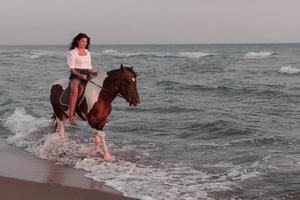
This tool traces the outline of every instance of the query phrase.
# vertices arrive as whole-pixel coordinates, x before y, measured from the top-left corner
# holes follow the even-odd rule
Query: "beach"
[[[0,166],[0,199],[7,200],[18,200],[23,199],[38,200],[42,199],[47,200],[54,200],[52,199],[61,200],[87,200],[85,199],[94,200],[128,200],[132,199],[123,196],[118,192],[104,185],[104,183],[98,182],[84,177],[84,171],[57,165],[49,161],[38,159],[28,153],[14,147],[7,145],[2,141],[0,145],[0,157],[1,161]]]

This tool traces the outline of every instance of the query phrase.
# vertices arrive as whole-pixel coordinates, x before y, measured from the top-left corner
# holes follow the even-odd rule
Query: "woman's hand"
[[[92,69],[90,69],[89,72],[90,74],[97,75],[98,74],[96,70]]]
[[[87,75],[85,75],[81,74],[80,77],[80,79],[85,80],[87,80]]]
[[[87,75],[81,74],[78,70],[74,69],[72,69],[69,71],[77,77],[83,80],[87,80]]]

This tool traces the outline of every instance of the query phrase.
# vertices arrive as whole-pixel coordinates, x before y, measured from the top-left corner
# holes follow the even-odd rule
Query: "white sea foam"
[[[179,55],[179,57],[195,58],[199,58],[209,56],[213,56],[217,54],[206,53],[200,52],[180,52]]]
[[[151,166],[147,166],[126,161],[118,160],[111,164],[102,162],[101,158],[88,158],[82,159],[88,150],[88,147],[68,138],[61,140],[57,133],[53,133],[35,134],[36,131],[48,125],[49,121],[41,118],[36,118],[26,112],[25,108],[17,108],[13,114],[7,118],[5,125],[14,135],[8,138],[9,143],[23,148],[40,158],[54,161],[60,164],[74,166],[79,169],[83,169],[89,172],[86,176],[97,181],[105,181],[106,184],[122,192],[127,196],[134,197],[144,200],[180,199],[185,200],[212,199],[209,195],[209,191],[222,191],[231,190],[232,186],[240,181],[248,178],[257,176],[259,174],[254,170],[255,166],[245,169],[239,166],[225,165],[231,169],[217,179],[212,177],[216,175],[209,175],[199,170],[195,170],[180,163],[159,168]],[[125,151],[131,150],[133,146],[126,146]]]
[[[45,51],[31,51],[29,55],[30,58],[33,59],[39,58],[45,55],[47,55],[51,54],[51,52]]]
[[[87,153],[88,149],[87,147],[86,147],[82,144],[77,143],[76,141],[72,140],[66,136],[67,137],[63,140],[58,134],[58,133],[50,133],[43,136],[45,137],[40,138],[35,144],[27,147],[26,150],[33,153],[34,154],[38,157],[40,158],[54,161],[59,164],[65,165],[74,166],[77,161]]]
[[[286,74],[298,74],[300,71],[300,69],[291,67],[292,66],[284,66],[286,67],[281,67],[279,70],[279,72]]]
[[[97,55],[111,55],[117,57],[136,57],[140,56],[165,57],[170,57],[189,58],[199,58],[207,56],[213,56],[217,54],[198,52],[178,52],[180,53],[160,52],[119,52],[115,50],[109,49],[106,50],[102,51],[102,53]]]
[[[5,123],[5,127],[13,133],[15,134],[9,137],[8,136],[7,143],[15,145],[19,147],[25,147],[29,145],[29,143],[30,143],[34,142],[29,140],[28,139],[32,133],[42,127],[44,127],[48,125],[49,121],[42,118],[36,118],[27,113],[27,111],[23,107],[21,108],[16,108],[14,113],[10,116],[7,119]]]
[[[151,52],[140,52],[132,53],[128,53],[122,52],[124,53],[119,52],[121,53],[115,54],[115,56],[122,57],[131,57],[146,56],[161,57],[172,56],[171,54],[167,53]]]
[[[56,134],[48,134],[41,138],[40,139],[38,143],[41,143],[28,147],[27,150],[33,153],[39,157],[39,158],[51,160],[55,159],[55,156],[59,155],[61,153],[65,150],[65,144],[63,140],[62,141],[59,135],[55,133]]]
[[[256,166],[259,164],[256,162],[252,165],[246,168],[238,166],[236,166],[230,169],[226,174],[226,179],[230,179],[231,180],[240,182],[241,181],[245,180],[249,178],[256,177],[262,174],[260,172],[256,170]]]
[[[247,58],[266,58],[271,56],[275,54],[274,52],[249,52],[245,54],[244,57]]]
[[[212,180],[210,176],[205,173],[180,164],[160,168],[124,161],[117,160],[111,164],[102,162],[101,158],[86,158],[82,160],[89,148],[83,144],[77,142],[68,138],[62,140],[57,133],[40,133],[35,131],[40,131],[48,125],[49,121],[42,118],[36,118],[28,113],[24,108],[17,108],[13,114],[7,118],[5,125],[14,135],[8,138],[8,142],[13,145],[19,146],[41,158],[51,160],[57,163],[72,166],[79,169],[83,169],[89,172],[86,176],[98,181],[105,181],[106,184],[122,192],[127,196],[134,197],[144,200],[159,200],[168,199],[197,200],[212,199],[209,195],[209,191],[220,191],[229,190],[234,183],[225,179]],[[130,147],[126,147],[124,151],[130,150]]]
[[[107,54],[115,54],[119,51],[111,49],[106,49],[105,51],[104,49],[102,53]]]
[[[206,173],[187,166],[183,163],[171,164],[166,163],[159,167],[141,164],[137,164],[130,162],[116,159],[114,163],[104,163],[101,158],[88,158],[82,159],[88,150],[90,146],[71,139],[67,137],[66,140],[62,140],[57,133],[37,132],[43,130],[50,122],[42,118],[36,118],[28,113],[25,108],[17,108],[13,114],[7,118],[5,125],[14,135],[8,138],[9,143],[18,146],[22,147],[27,151],[31,152],[40,158],[51,160],[60,164],[72,166],[78,169],[83,169],[88,171],[87,177],[99,181],[105,181],[106,184],[124,193],[126,196],[138,198],[142,200],[161,200],[168,199],[173,200],[177,199],[188,200],[207,200],[214,199],[209,196],[209,192],[224,191],[229,190],[240,181],[248,178],[257,176],[259,174],[255,170],[256,165],[245,169],[241,167],[232,165],[224,166],[231,169],[216,179],[214,174],[206,174]],[[122,151],[126,151],[132,150],[133,146],[126,146]]]
[[[259,162],[260,161],[255,161],[255,162],[251,164],[246,166],[242,166],[230,163],[224,162],[218,163],[211,165],[208,164],[204,166],[208,168],[213,168],[215,167],[220,168],[227,169],[226,171],[219,174],[220,175],[216,174],[214,175],[217,179],[216,184],[212,185],[214,191],[218,191],[220,188],[224,190],[230,190],[232,189],[231,185],[238,185],[243,181],[250,178],[257,177],[261,176],[263,174],[257,169],[264,168],[265,168],[264,164]],[[226,184],[222,184],[222,181],[227,182],[227,186]]]
[[[66,165],[73,165],[77,162],[78,158],[82,157],[89,149],[82,144],[79,144],[75,141],[68,138],[66,133],[66,139],[62,140],[57,133],[48,133],[49,129],[48,128],[50,121],[43,118],[37,118],[27,113],[26,108],[16,108],[13,114],[7,118],[4,125],[13,135],[8,137],[7,143],[19,147],[23,148],[28,151],[34,154],[38,157],[43,159],[52,160],[59,163]],[[39,132],[43,130],[43,133]]]
[[[86,176],[98,181],[105,181],[106,184],[122,192],[126,196],[133,197],[144,200],[153,199],[157,200],[170,199],[170,200],[177,199],[188,200],[201,199],[212,199],[209,194],[209,192],[223,191],[232,190],[232,187],[238,185],[240,181],[259,176],[261,174],[256,169],[257,163],[254,163],[246,168],[228,163],[218,165],[229,169],[224,173],[220,174],[220,176],[212,175],[179,164],[175,166],[162,168],[157,168],[149,166],[139,166],[130,162],[121,161],[110,164],[101,162],[92,158],[88,158],[80,161],[74,166],[79,169],[83,169],[90,172]]]
[[[36,59],[42,57],[50,57],[54,56],[61,57],[65,57],[64,53],[51,51],[41,50],[33,50],[29,51],[21,50],[15,50],[17,51],[5,52],[0,53],[0,57],[23,57],[32,59]]]
[[[126,196],[133,197],[144,200],[184,199],[196,200],[201,199],[213,199],[208,196],[207,190],[217,186],[219,190],[227,188],[224,184],[220,184],[220,188],[213,183],[205,181],[210,177],[203,173],[189,168],[177,166],[172,168],[160,169],[148,166],[138,166],[130,162],[121,161],[112,163],[111,164],[100,162],[92,158],[79,161],[74,168],[83,169],[90,172],[86,176],[95,180],[101,181],[105,181],[106,184],[122,192]]]

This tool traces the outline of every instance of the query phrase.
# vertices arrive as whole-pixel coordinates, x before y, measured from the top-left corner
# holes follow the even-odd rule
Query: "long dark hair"
[[[76,47],[78,47],[78,41],[82,39],[83,38],[87,38],[87,44],[86,49],[90,50],[89,49],[90,39],[87,34],[83,33],[79,33],[76,37],[74,37],[71,43],[69,50],[71,50],[75,48]]]

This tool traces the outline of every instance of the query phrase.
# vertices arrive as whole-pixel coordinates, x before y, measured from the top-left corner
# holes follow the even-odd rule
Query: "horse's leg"
[[[101,156],[100,146],[102,143],[103,153],[103,160],[107,162],[111,162],[112,160],[105,141],[105,133],[102,131],[98,131],[95,136],[95,147],[93,148],[89,151],[87,156],[96,156],[100,154]]]
[[[61,120],[57,118],[56,117],[57,123],[57,128],[59,135],[63,140],[65,136],[64,123],[65,120],[63,120],[65,119]]]
[[[68,119],[65,118],[67,117],[63,117],[63,123],[64,127],[68,122]]]
[[[102,142],[103,153],[104,151],[103,160],[107,162],[112,162],[112,159],[108,150],[108,148],[105,141],[105,136],[106,136],[105,132],[101,131],[99,131],[96,133],[96,137],[98,136],[100,139],[101,144]]]
[[[60,95],[62,94],[63,90],[61,85],[56,84],[51,87],[50,99],[51,105],[52,103],[53,110],[55,114],[55,117],[57,125],[57,129],[60,137],[63,138],[65,133],[64,128],[65,117],[64,116],[64,109],[62,105],[60,103]]]
[[[100,154],[101,156],[100,145],[101,141],[101,137],[96,133],[95,140],[95,147],[90,150],[87,155],[87,157],[94,156],[96,156]]]

